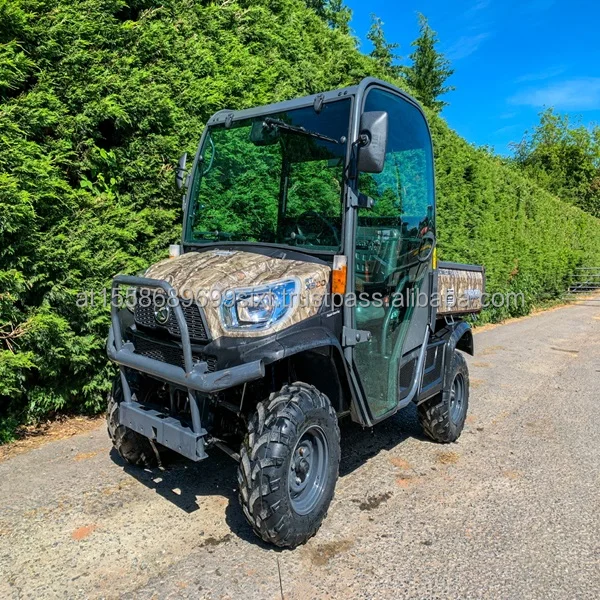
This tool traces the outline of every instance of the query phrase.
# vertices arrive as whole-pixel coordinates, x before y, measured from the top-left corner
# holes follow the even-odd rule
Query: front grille
[[[140,354],[149,358],[184,368],[184,362],[183,351],[177,346],[165,343],[139,336],[135,336],[133,340],[136,354]],[[212,372],[216,371],[217,365],[217,361],[216,357],[200,353],[193,353],[192,357],[194,362],[198,362],[205,361],[208,366],[208,371]]]
[[[180,329],[173,309],[170,310],[168,320],[164,326],[157,322],[155,317],[156,305],[152,296],[147,296],[142,298],[138,298],[134,312],[134,318],[137,325],[145,328],[157,330],[167,330],[172,336],[181,337]],[[209,339],[201,309],[196,303],[186,304],[181,303],[189,334],[191,340],[198,341],[206,341]],[[161,300],[157,303],[159,307],[164,306],[167,302]]]

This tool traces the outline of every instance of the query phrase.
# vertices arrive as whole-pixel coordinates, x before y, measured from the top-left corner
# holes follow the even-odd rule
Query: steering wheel
[[[324,234],[328,232],[331,234],[334,241],[334,245],[340,245],[340,240],[339,235],[333,224],[323,216],[314,210],[311,210],[303,213],[295,219],[292,232],[288,236],[297,243],[315,243],[321,245],[331,245],[329,244],[323,244],[321,239]],[[306,225],[300,226],[300,223],[310,218],[317,218],[324,226],[318,231],[307,231]]]

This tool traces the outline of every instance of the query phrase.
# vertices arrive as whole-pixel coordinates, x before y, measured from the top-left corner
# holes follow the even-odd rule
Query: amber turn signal
[[[344,294],[346,290],[347,274],[347,256],[337,255],[334,258],[332,276],[332,294]]]

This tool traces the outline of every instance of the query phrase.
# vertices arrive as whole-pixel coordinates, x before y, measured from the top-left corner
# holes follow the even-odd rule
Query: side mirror
[[[387,146],[389,116],[387,112],[381,111],[371,111],[362,114],[360,125],[358,159],[358,170],[365,173],[380,173],[383,171]]]
[[[187,157],[187,153],[184,153],[180,158],[178,164],[175,175],[177,188],[180,189],[184,186],[184,178],[186,170]]]

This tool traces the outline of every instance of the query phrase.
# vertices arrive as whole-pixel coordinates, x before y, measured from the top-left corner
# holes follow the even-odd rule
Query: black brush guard
[[[210,394],[263,377],[265,372],[263,360],[259,360],[219,371],[209,372],[207,362],[194,362],[188,328],[181,305],[178,301],[174,288],[165,281],[146,278],[120,275],[113,279],[111,302],[111,323],[107,345],[107,353],[110,359],[119,365],[124,397],[119,409],[119,423],[195,461],[206,458],[204,439],[207,433],[202,426],[196,392]],[[121,320],[119,314],[119,291],[121,286],[156,289],[162,290],[171,301],[170,308],[174,313],[180,330],[184,362],[184,368],[135,353],[134,342],[123,340]],[[167,413],[162,413],[138,403],[133,397],[126,373],[126,368],[144,373],[187,390],[192,421],[191,429]]]

